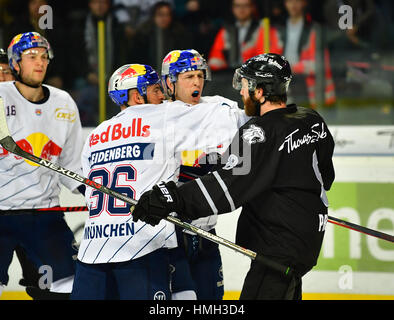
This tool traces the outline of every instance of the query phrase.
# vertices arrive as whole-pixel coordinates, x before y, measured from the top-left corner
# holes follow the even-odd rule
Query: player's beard
[[[34,79],[31,77],[24,76],[23,74],[20,74],[20,78],[22,81],[22,83],[30,87],[34,88],[38,88],[42,85],[43,81],[43,79]]]
[[[243,96],[242,98],[244,105],[245,114],[248,116],[257,116],[259,104],[259,102],[255,101],[254,101],[249,97],[246,98],[246,100]]]
[[[23,79],[23,82],[24,84],[34,88],[38,88],[42,85],[42,81],[40,81],[29,79]]]

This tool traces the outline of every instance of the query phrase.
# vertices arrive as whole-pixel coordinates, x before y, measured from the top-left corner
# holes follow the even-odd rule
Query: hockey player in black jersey
[[[294,104],[286,105],[287,91],[291,78],[290,65],[284,57],[274,54],[262,54],[249,59],[234,74],[233,85],[242,95],[246,114],[255,116],[240,128],[227,152],[228,160],[221,168],[200,178],[178,187],[170,182],[143,194],[134,210],[134,219],[139,219],[154,225],[162,218],[175,211],[180,218],[195,219],[204,215],[228,213],[242,206],[236,233],[236,243],[279,262],[292,267],[295,271],[292,277],[287,277],[254,260],[245,279],[240,299],[302,299],[302,284],[301,279],[316,263],[320,251],[328,215],[327,209],[328,203],[325,191],[330,189],[335,175],[332,160],[334,140],[324,120],[316,111],[298,106]]]

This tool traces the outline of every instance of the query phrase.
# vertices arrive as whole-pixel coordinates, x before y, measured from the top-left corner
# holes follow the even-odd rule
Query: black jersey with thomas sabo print
[[[324,120],[316,111],[291,104],[286,107],[270,111],[259,117],[254,117],[240,128],[226,153],[227,159],[220,169],[180,187],[179,191],[184,201],[186,215],[194,219],[201,216],[231,212],[242,206],[242,210],[238,222],[236,240],[238,244],[252,250],[291,264],[302,274],[308,272],[316,263],[319,254],[328,217],[328,202],[325,191],[331,188],[335,175],[332,159],[334,147],[334,140]]]

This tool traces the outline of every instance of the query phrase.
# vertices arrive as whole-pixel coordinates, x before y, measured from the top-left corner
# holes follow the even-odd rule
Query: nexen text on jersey
[[[123,138],[125,139],[131,137],[148,137],[150,134],[150,126],[146,125],[142,126],[142,118],[133,118],[131,126],[123,127],[121,123],[113,125],[109,125],[106,130],[99,134],[92,134],[90,137],[89,144],[90,146],[95,145],[100,142],[105,143],[109,141],[114,141]]]

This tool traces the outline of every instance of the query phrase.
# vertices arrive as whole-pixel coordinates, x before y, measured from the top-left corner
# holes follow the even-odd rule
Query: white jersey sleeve
[[[168,118],[171,122],[175,123],[175,131],[172,136],[174,141],[177,141],[177,151],[203,149],[206,153],[216,151],[218,145],[223,145],[222,149],[226,149],[240,126],[248,121],[248,118],[244,116],[243,110],[236,108],[229,108],[227,103],[218,98],[218,100],[205,102],[185,108],[185,104],[179,101],[173,102],[171,108]]]
[[[246,115],[243,109],[240,108],[237,102],[224,97],[222,96],[216,95],[214,96],[205,96],[201,97],[201,103],[207,103],[222,104],[220,105],[226,106],[234,110],[237,114],[238,127],[240,127],[244,124],[251,119],[251,117]]]

